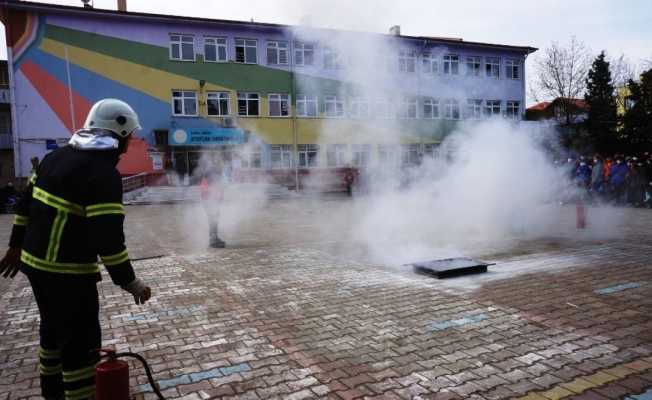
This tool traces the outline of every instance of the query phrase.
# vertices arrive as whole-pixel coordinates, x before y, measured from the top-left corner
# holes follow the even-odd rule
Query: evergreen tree
[[[652,150],[652,68],[642,74],[640,83],[630,80],[628,85],[629,93],[626,103],[628,106],[624,116],[623,140],[629,152],[634,153],[638,153]]]
[[[588,138],[597,151],[606,153],[613,152],[616,142],[617,107],[609,64],[605,59],[605,54],[603,50],[599,56],[595,59],[589,72],[586,81],[587,92],[585,94],[585,99],[588,109],[588,116],[586,123]]]

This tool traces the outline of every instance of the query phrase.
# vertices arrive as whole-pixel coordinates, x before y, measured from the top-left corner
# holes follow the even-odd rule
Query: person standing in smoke
[[[604,181],[603,168],[603,164],[601,159],[599,155],[595,155],[593,162],[593,167],[591,173],[591,192],[594,198],[596,198],[602,194],[604,189],[603,187]]]
[[[221,172],[216,172],[213,174],[208,173],[204,174],[200,182],[200,192],[202,204],[207,216],[209,227],[209,246],[215,248],[225,248],[225,242],[219,238],[218,231],[219,211],[219,207],[223,197],[223,190],[222,185],[218,183],[222,176]]]

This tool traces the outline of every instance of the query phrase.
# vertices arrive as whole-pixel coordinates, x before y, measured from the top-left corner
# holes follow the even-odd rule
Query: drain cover
[[[413,263],[412,265],[416,273],[431,275],[440,279],[472,274],[487,272],[487,267],[495,264],[466,258],[449,258],[447,259],[435,260]]]

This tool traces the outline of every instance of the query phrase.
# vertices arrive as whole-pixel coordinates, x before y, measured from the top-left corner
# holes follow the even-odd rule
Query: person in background
[[[624,196],[627,188],[626,183],[628,173],[628,169],[622,158],[619,156],[616,161],[612,166],[610,173],[610,180],[609,182],[611,190],[612,196],[612,200],[617,204],[621,204],[624,200]]]
[[[591,174],[591,192],[594,198],[594,199],[602,195],[604,191],[604,182],[603,167],[603,163],[599,155],[595,155],[593,160],[593,164]]]

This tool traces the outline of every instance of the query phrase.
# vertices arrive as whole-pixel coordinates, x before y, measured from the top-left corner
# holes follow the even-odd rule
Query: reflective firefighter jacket
[[[10,246],[22,248],[21,258],[23,272],[29,273],[39,271],[45,273],[64,274],[94,281],[100,281],[98,255],[116,285],[125,285],[135,279],[125,244],[123,228],[124,210],[122,203],[122,181],[116,167],[119,155],[117,151],[79,150],[66,146],[54,151],[44,157],[17,206],[10,242]]]

